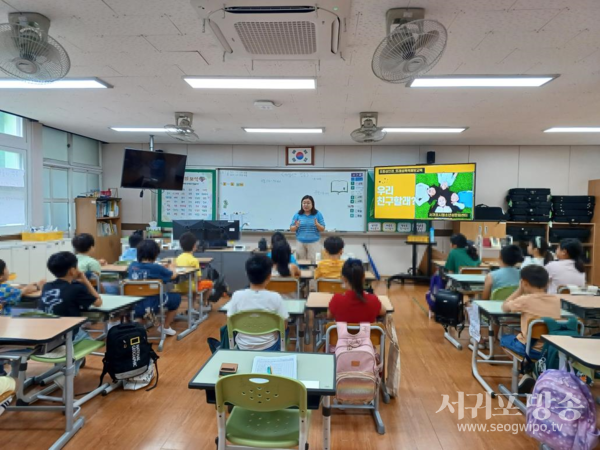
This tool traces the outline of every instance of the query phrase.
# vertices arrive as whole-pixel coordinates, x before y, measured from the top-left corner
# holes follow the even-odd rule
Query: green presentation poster
[[[162,227],[172,227],[172,220],[214,220],[216,215],[216,171],[203,169],[186,169],[185,174],[183,191],[159,191],[158,198],[158,225]]]
[[[374,170],[369,170],[367,180],[367,232],[383,232],[408,234],[427,233],[431,225],[429,221],[402,220],[384,219],[377,219],[374,217],[375,201],[375,193]]]

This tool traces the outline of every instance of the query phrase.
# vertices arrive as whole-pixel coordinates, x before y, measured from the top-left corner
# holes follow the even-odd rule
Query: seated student
[[[477,250],[473,245],[469,243],[463,234],[455,234],[449,239],[452,245],[452,249],[449,254],[445,266],[445,270],[449,273],[459,273],[459,269],[462,267],[476,267],[480,265],[480,259],[478,255]]]
[[[78,269],[85,274],[93,273],[100,276],[102,270],[100,266],[108,264],[103,259],[97,260],[90,255],[94,252],[95,241],[93,236],[87,233],[82,233],[75,236],[72,240],[72,245],[75,251],[78,263]]]
[[[337,236],[329,236],[324,242],[325,258],[318,262],[317,266],[314,273],[314,279],[324,278],[325,279],[337,279],[341,278],[344,261],[341,260],[345,244],[341,238]]]
[[[45,280],[41,280],[36,283],[32,283],[22,288],[14,287],[7,283],[9,279],[10,275],[9,269],[4,261],[0,259],[0,315],[10,315],[11,307],[18,303],[22,296],[27,296],[27,295],[40,290],[46,282]]]
[[[272,276],[300,278],[301,273],[299,267],[291,262],[291,248],[288,242],[281,241],[276,243],[272,250],[272,254],[271,258],[274,265],[272,271]]]
[[[80,317],[82,312],[93,306],[102,306],[102,299],[83,272],[78,269],[78,260],[73,253],[64,251],[51,255],[46,265],[48,269],[57,279],[46,283],[43,287],[39,305],[42,310],[47,313],[67,317]],[[73,332],[73,344],[85,339],[89,339],[88,333],[80,328]]]
[[[164,283],[168,283],[177,278],[176,267],[175,261],[172,262],[170,268],[168,269],[155,262],[160,252],[160,247],[153,239],[146,239],[139,244],[137,248],[137,261],[132,262],[128,269],[128,277],[132,280],[160,280]],[[164,294],[163,305],[166,310],[165,317],[165,335],[172,336],[176,335],[176,331],[170,328],[181,302],[181,294],[170,292]],[[141,322],[147,311],[150,310],[155,313],[159,312],[160,305],[158,296],[151,296],[136,304],[133,316]],[[160,325],[157,330],[160,334],[162,331]]]
[[[202,274],[199,261],[194,255],[194,253],[198,248],[196,236],[190,232],[186,232],[181,235],[179,239],[179,244],[182,252],[176,259],[175,263],[177,267],[191,267],[197,269],[197,278],[202,285],[200,289],[212,289],[212,282],[208,280],[204,280],[200,281]],[[175,286],[172,292],[176,292],[187,295],[189,292],[188,280],[186,279]],[[191,291],[195,294],[198,290],[198,286],[193,286]],[[205,300],[206,304],[208,301],[208,296]]]
[[[365,273],[362,261],[355,259],[349,259],[343,264],[342,275],[342,279],[348,290],[343,294],[335,294],[330,301],[326,318],[333,319],[337,322],[356,323],[365,322],[374,323],[377,318],[386,314],[386,308],[380,301],[376,295],[365,292],[363,288],[365,279]]]
[[[289,316],[281,295],[275,292],[267,291],[266,287],[270,280],[273,266],[271,259],[264,255],[257,254],[250,257],[246,262],[246,271],[250,284],[249,289],[239,290],[234,293],[229,303],[227,315],[231,316],[239,312],[254,310],[260,310],[274,312],[286,320]],[[249,335],[242,333],[237,333],[235,341],[239,350],[280,351],[280,337],[276,331],[262,335]]]
[[[517,335],[504,335],[501,339],[501,346],[509,349],[520,355],[525,356],[528,326],[530,321],[544,317],[555,319],[560,319],[561,315],[560,300],[557,296],[546,293],[549,280],[549,275],[545,268],[537,265],[529,265],[521,270],[521,280],[519,288],[502,304],[502,311],[507,312],[521,312],[521,332]],[[540,345],[536,345],[537,349],[532,347],[530,357],[537,360],[541,356]]]
[[[526,256],[521,266],[521,269],[529,265],[534,264],[544,266],[550,262],[554,261],[554,256],[550,250],[549,244],[542,236],[537,236],[532,238],[529,242],[527,249],[528,254],[532,256]]]
[[[132,234],[128,237],[129,248],[120,256],[119,261],[137,261],[137,247],[143,240],[143,234],[137,231]]]
[[[556,254],[558,260],[548,263],[545,267],[549,274],[550,278],[550,285],[548,291],[550,293],[557,293],[559,286],[573,285],[582,287],[586,284],[585,275],[585,267],[583,258],[584,252],[583,248],[579,240],[575,239],[563,239],[558,248]]]
[[[271,249],[273,249],[277,242],[288,242],[283,233],[278,231],[274,233],[271,237]],[[297,259],[295,258],[294,254],[292,254],[290,259],[292,264],[298,265]],[[272,257],[272,251],[269,251],[266,256],[268,257]]]
[[[503,287],[514,286],[518,286],[520,282],[520,270],[516,265],[523,262],[523,257],[521,249],[516,245],[509,245],[501,249],[500,253],[501,259],[500,268],[491,272],[486,276],[483,290],[481,298],[484,300],[489,300],[493,291]]]

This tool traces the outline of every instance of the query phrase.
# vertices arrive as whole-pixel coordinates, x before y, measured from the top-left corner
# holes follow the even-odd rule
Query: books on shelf
[[[105,202],[96,202],[96,217],[98,218],[119,217],[119,206],[118,201],[109,201]]]
[[[115,223],[105,222],[100,222],[98,223],[97,224],[97,235],[100,236],[107,236],[114,235],[118,233],[118,229],[116,224]]]

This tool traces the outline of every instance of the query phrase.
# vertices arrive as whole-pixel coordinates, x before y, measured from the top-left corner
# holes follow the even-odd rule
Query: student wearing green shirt
[[[452,245],[452,249],[449,254],[445,266],[445,270],[449,273],[458,273],[461,267],[475,267],[480,265],[480,259],[476,248],[467,241],[466,237],[462,234],[455,234],[450,239]]]
[[[82,233],[75,236],[72,240],[72,245],[75,251],[78,262],[78,270],[89,276],[90,272],[99,276],[102,270],[100,266],[106,265],[106,261],[102,259],[101,260],[97,260],[90,255],[94,252],[95,241],[94,237],[86,233]]]

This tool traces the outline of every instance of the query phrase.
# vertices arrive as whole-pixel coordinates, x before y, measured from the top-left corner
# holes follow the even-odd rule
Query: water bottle
[[[432,243],[436,242],[435,241],[435,235],[434,228],[432,225],[430,228],[429,242]]]

